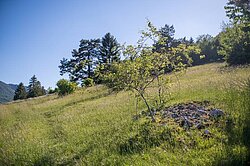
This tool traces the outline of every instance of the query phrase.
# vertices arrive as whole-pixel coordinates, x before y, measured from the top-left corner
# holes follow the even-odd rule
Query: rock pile
[[[204,102],[193,102],[175,105],[164,109],[165,110],[161,111],[161,116],[162,122],[167,121],[171,119],[182,127],[186,129],[192,128],[203,129],[207,126],[211,125],[215,119],[224,115],[224,113],[222,110],[213,108],[206,108],[210,102],[206,101]]]

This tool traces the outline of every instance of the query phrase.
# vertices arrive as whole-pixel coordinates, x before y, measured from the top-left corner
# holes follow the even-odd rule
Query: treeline
[[[128,57],[133,61],[136,57],[136,50],[143,49],[140,45],[148,39],[140,39],[142,40],[146,40],[136,46],[129,45],[126,47],[119,44],[115,37],[108,32],[102,39],[81,39],[78,49],[73,49],[72,54],[72,59],[67,59],[63,58],[60,62],[60,67],[59,65],[61,75],[68,74],[71,82],[75,82],[80,84],[83,86],[90,86],[97,82],[97,84],[106,82],[100,77],[105,73],[109,73],[112,69],[112,64],[124,61],[128,56],[128,51],[134,50],[134,55]],[[171,52],[174,48],[178,48],[182,47],[188,50],[187,48],[192,48],[193,51],[189,51],[188,56],[186,59],[182,56],[184,63],[189,66],[194,65],[199,65],[212,62],[218,61],[222,61],[223,57],[218,54],[218,37],[213,37],[209,35],[200,35],[195,42],[193,38],[187,39],[186,37],[178,39],[174,38],[175,30],[173,25],[166,25],[165,26],[155,30],[159,35],[157,39],[153,39],[152,51],[160,53],[167,52]],[[170,71],[172,70],[171,66],[166,66],[165,71]],[[123,60],[120,58],[123,57]]]
[[[68,60],[64,58],[60,61],[61,65],[59,66],[61,75],[65,74],[65,73],[69,74],[70,81],[80,83],[84,86],[91,86],[94,82],[99,83],[99,79],[97,73],[96,75],[95,70],[98,66],[100,71],[108,70],[110,65],[114,62],[120,62],[121,52],[121,45],[117,42],[116,38],[109,33],[108,33],[101,39],[84,39],[80,41],[79,48],[72,51],[72,58]]]
[[[108,33],[101,39],[84,39],[80,41],[79,48],[72,51],[72,59],[67,59],[63,58],[60,63],[60,75],[69,74],[70,81],[79,83],[83,86],[90,86],[94,83],[101,83],[106,82],[101,77],[104,73],[108,73],[113,70],[112,64],[118,62],[122,63],[124,60],[121,61],[121,57],[126,60],[128,51],[130,60],[136,60],[138,53],[138,49],[145,50],[142,46],[147,39],[151,37],[153,32],[158,35],[151,38],[153,43],[152,47],[150,46],[153,52],[162,53],[160,54],[168,53],[176,49],[182,48],[182,52],[174,56],[180,56],[184,64],[188,66],[195,65],[201,65],[207,63],[219,61],[226,61],[230,65],[246,64],[250,63],[250,25],[249,21],[250,17],[250,4],[249,0],[230,0],[225,7],[227,16],[230,18],[230,23],[223,25],[223,29],[217,36],[213,37],[210,35],[202,35],[197,38],[196,41],[192,38],[188,39],[186,37],[178,39],[174,38],[175,30],[173,25],[166,25],[158,29],[156,27],[147,25],[151,32],[147,33],[142,30],[141,38],[137,46],[121,46],[117,41],[115,37]],[[165,72],[169,72],[173,70],[173,66],[165,66]]]
[[[18,86],[15,92],[14,99],[15,100],[31,98],[41,96],[46,94],[46,92],[45,88],[41,85],[40,81],[38,81],[35,75],[33,76],[32,76],[29,82],[29,84],[26,92],[26,89],[23,83],[21,82]]]
[[[226,61],[229,65],[248,64],[250,63],[250,0],[229,0],[229,1],[225,7],[226,13],[230,20],[230,23],[226,24],[223,29],[221,33],[218,35],[220,43],[218,54],[223,55]]]

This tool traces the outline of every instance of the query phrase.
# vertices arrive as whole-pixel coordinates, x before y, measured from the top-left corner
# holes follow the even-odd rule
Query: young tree
[[[126,55],[130,55],[123,62],[119,63],[114,63],[112,66],[116,72],[109,72],[102,76],[106,80],[106,84],[114,89],[127,89],[132,91],[138,94],[144,102],[151,117],[152,121],[155,121],[154,115],[154,111],[162,108],[166,102],[166,95],[170,94],[166,90],[167,86],[170,82],[168,77],[164,75],[166,67],[172,66],[171,72],[174,72],[183,70],[189,62],[183,63],[183,59],[188,61],[192,60],[188,57],[188,53],[193,49],[184,45],[180,45],[179,47],[173,48],[167,51],[158,52],[154,51],[155,47],[145,47],[142,45],[142,41],[147,38],[150,39],[156,39],[161,37],[158,32],[156,28],[149,22],[147,31],[143,31],[142,38],[138,42],[138,48],[132,48],[132,46],[127,47]],[[153,101],[150,101],[147,94],[147,90],[155,84],[156,80],[156,86],[152,90],[156,90],[157,96]],[[160,40],[155,40],[153,41],[157,42]]]
[[[15,92],[14,99],[14,100],[25,99],[27,98],[27,93],[25,89],[24,84],[21,82],[18,86]]]

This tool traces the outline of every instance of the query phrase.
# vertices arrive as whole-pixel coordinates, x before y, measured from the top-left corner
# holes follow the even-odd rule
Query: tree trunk
[[[143,94],[138,91],[138,92],[142,98],[147,107],[150,114],[150,116],[152,120],[152,122],[155,122],[154,114],[149,105],[146,99]]]

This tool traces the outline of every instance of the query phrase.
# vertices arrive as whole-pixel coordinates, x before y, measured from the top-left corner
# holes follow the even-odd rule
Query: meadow
[[[4,104],[0,105],[0,165],[144,165],[249,165],[249,142],[248,138],[250,125],[250,66],[228,67],[223,63],[213,63],[189,68],[177,78],[172,75],[171,92],[171,97],[166,106],[193,101],[210,101],[212,107],[219,108],[225,112],[225,116],[220,119],[218,123],[210,126],[206,129],[210,131],[212,136],[208,138],[203,137],[204,129],[187,131],[173,124],[158,127],[157,123],[150,123],[145,116],[136,121],[133,117],[136,113],[136,107],[134,95],[127,91],[123,91],[116,93],[101,85],[83,89],[79,89],[74,93],[61,98],[57,94]],[[138,111],[147,109],[141,101],[138,106]],[[165,132],[167,139],[158,136]],[[191,144],[193,140],[196,144]]]

